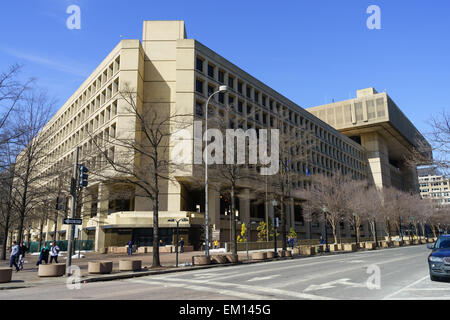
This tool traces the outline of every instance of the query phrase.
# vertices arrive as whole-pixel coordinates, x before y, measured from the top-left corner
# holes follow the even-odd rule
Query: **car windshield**
[[[446,237],[447,238],[439,238],[436,243],[435,248],[440,249],[446,248],[450,248],[450,238]]]

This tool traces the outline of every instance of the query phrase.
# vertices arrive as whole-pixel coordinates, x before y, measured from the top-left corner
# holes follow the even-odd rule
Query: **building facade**
[[[54,116],[43,130],[50,132],[45,170],[55,172],[73,163],[76,145],[80,148],[81,162],[85,158],[91,171],[101,170],[103,153],[95,151],[96,142],[118,137],[135,138],[136,114],[130,113],[119,93],[126,85],[135,89],[139,108],[186,114],[191,122],[204,119],[206,99],[222,85],[228,85],[228,91],[214,96],[208,108],[209,115],[219,117],[229,129],[279,129],[281,135],[290,136],[285,146],[299,157],[290,157],[289,170],[294,173],[289,183],[293,191],[309,186],[309,175],[330,174],[339,171],[359,179],[372,179],[378,186],[393,185],[402,188],[415,188],[417,179],[414,171],[404,168],[401,163],[401,153],[407,152],[415,137],[422,137],[385,93],[380,94],[358,91],[358,99],[334,106],[318,107],[305,110],[196,40],[188,38],[183,21],[144,21],[142,40],[122,40],[118,44]],[[86,191],[80,210],[83,221],[80,238],[94,241],[96,250],[111,246],[124,245],[131,239],[139,245],[151,245],[153,238],[153,219],[152,202],[148,197],[138,196],[131,185],[91,181]],[[188,164],[183,170],[175,170],[170,180],[160,182],[159,218],[160,236],[164,243],[173,243],[175,222],[178,218],[188,218],[180,224],[180,232],[186,242],[199,248],[204,223],[205,201],[203,167]],[[249,181],[241,181],[238,186],[236,207],[240,222],[267,221],[277,214],[272,204],[272,198],[261,196],[260,187]],[[229,201],[223,192],[223,185],[210,185],[208,194],[210,223],[213,234],[220,242],[230,241]],[[292,196],[287,209],[287,224],[296,230],[300,238],[318,236],[323,230],[323,221],[304,222],[302,216],[302,200]],[[45,239],[50,240],[56,231],[56,239],[67,239],[67,226],[61,223],[62,216],[55,221],[48,220],[43,227]],[[314,148],[304,148],[306,135],[314,140]],[[342,237],[350,236],[350,227],[345,224],[341,226]],[[120,153],[116,146],[104,151],[113,156]],[[55,176],[47,182],[55,187],[61,182]],[[37,239],[40,226],[36,221],[33,240]],[[250,239],[256,241],[256,227],[250,230]],[[188,129],[194,135],[192,125]],[[365,105],[361,112],[359,104]],[[366,225],[364,229],[368,237],[368,230]],[[132,156],[129,162],[137,161]]]
[[[443,175],[439,174],[435,168],[430,169],[427,168],[423,169],[418,169],[418,179],[420,191],[420,194],[423,199],[430,199],[437,205],[443,206],[444,205],[450,205],[450,179]]]

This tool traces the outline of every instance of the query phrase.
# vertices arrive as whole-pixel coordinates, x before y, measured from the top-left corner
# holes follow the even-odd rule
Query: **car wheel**
[[[438,281],[439,279],[439,277],[431,275],[430,276],[430,280],[433,281]]]

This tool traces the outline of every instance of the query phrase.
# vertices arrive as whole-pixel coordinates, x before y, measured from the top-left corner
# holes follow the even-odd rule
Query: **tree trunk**
[[[2,245],[2,251],[1,260],[6,260],[7,243],[8,239],[9,227],[9,218],[7,215],[7,219],[5,223],[4,230],[4,237]]]
[[[284,203],[284,199],[282,198],[280,202],[281,216],[281,227],[282,235],[281,233],[282,239],[282,250],[287,250],[287,238],[286,225],[287,227],[286,220],[286,215]]]
[[[338,243],[337,238],[336,225],[333,223],[331,223],[332,229],[334,240],[334,244],[337,244]]]
[[[159,246],[159,228],[158,224],[159,208],[159,196],[157,193],[153,202],[153,258],[152,267],[160,267]]]

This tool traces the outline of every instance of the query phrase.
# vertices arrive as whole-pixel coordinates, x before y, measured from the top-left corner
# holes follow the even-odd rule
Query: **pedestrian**
[[[184,251],[184,241],[183,237],[181,237],[180,242],[180,253],[183,253]]]
[[[128,255],[132,255],[133,245],[133,243],[131,239],[128,243]]]
[[[295,242],[294,237],[290,237],[290,244],[292,251],[294,248],[294,246]]]
[[[46,242],[44,242],[44,244],[41,250],[40,254],[39,259],[36,265],[40,265],[42,262],[43,260],[46,264],[48,263],[48,259],[49,249]]]
[[[161,238],[159,241],[159,246],[164,246],[163,240]]]
[[[218,242],[217,238],[214,242],[214,249],[217,249],[218,247]]]
[[[326,244],[326,241],[324,240],[322,234],[320,237],[320,245]]]
[[[19,249],[19,251],[18,266],[21,271],[23,268],[23,261],[24,263],[25,253],[30,249],[24,244],[23,240],[20,244]]]
[[[50,265],[54,259],[57,264],[58,262],[57,260],[60,249],[56,244],[56,243],[54,240],[50,249]]]
[[[16,241],[13,241],[13,244],[11,248],[10,259],[10,269],[14,265],[16,269],[16,272],[20,271],[19,270],[19,268],[16,262],[17,257],[18,259],[19,251],[19,246]]]

